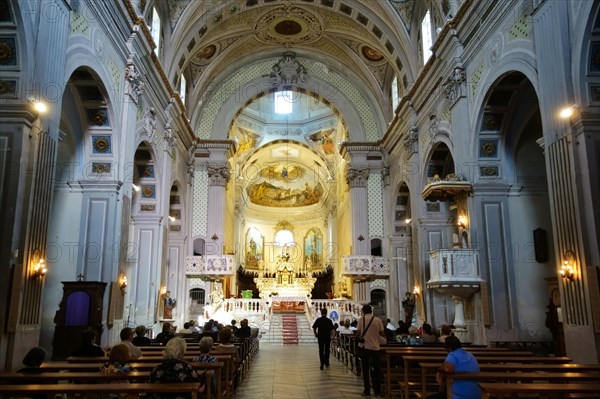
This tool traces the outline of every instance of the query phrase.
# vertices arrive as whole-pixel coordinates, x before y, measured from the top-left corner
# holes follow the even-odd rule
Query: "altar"
[[[256,283],[260,298],[266,299],[271,296],[305,298],[310,295],[317,279],[312,277],[307,273],[299,272],[295,272],[292,264],[286,261],[280,262],[275,273],[265,273],[262,277],[254,278],[254,282]]]

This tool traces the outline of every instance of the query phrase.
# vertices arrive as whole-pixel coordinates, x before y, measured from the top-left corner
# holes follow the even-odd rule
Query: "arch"
[[[192,250],[193,256],[203,256],[205,253],[205,247],[206,241],[205,237],[194,237],[192,241],[193,242],[192,246]]]
[[[215,121],[231,121],[240,107],[240,103],[244,103],[271,87],[270,78],[264,76],[280,58],[270,58],[250,65],[242,70],[232,71],[222,82],[207,100],[202,102],[202,107],[197,107],[191,117],[193,128],[201,138],[225,138],[226,131],[223,127],[218,125]],[[313,92],[335,106],[345,118],[349,131],[350,139],[360,141],[370,140],[374,141],[380,138],[385,130],[385,125],[382,113],[371,105],[378,103],[371,93],[362,92],[346,78],[333,71],[323,75],[312,62],[306,65],[308,72],[306,81],[297,85],[308,92]],[[197,101],[201,89],[197,85],[190,97],[190,101]],[[356,81],[360,81],[357,77],[353,76]]]
[[[435,179],[437,174],[437,179],[443,179],[448,175],[455,172],[455,165],[451,147],[446,137],[435,137],[439,140],[432,143],[427,155],[425,165],[423,169],[423,181],[430,179]]]
[[[592,60],[592,46],[597,45],[600,41],[598,34],[600,27],[600,3],[596,1],[595,3],[590,1],[582,5],[579,11],[582,18],[588,17],[585,25],[586,29],[579,29],[575,33],[579,36],[575,37],[574,44],[572,48],[571,69],[573,72],[573,82],[575,102],[591,112],[593,107],[597,109],[600,105],[600,98],[594,99],[594,87],[600,87],[600,78],[597,73],[591,77],[588,70]]]

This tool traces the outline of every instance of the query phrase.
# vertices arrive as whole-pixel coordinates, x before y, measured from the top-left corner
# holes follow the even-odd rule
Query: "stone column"
[[[369,175],[369,166],[350,166],[346,174],[347,183],[350,188],[350,204],[352,212],[352,239],[353,251],[352,255],[370,255],[369,246],[368,193],[367,183]]]
[[[209,180],[207,231],[209,241],[206,242],[206,255],[222,255],[224,246],[224,223],[226,195],[226,186],[230,177],[229,166],[225,160],[220,162],[212,162],[207,164],[207,169]]]

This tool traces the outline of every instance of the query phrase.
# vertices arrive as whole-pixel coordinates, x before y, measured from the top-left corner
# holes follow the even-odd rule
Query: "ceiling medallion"
[[[255,26],[254,30],[256,39],[262,43],[288,46],[299,44],[313,43],[321,38],[323,34],[323,28],[317,17],[306,10],[292,5],[285,5],[285,6],[272,9],[260,18]]]
[[[382,54],[376,50],[372,48],[367,46],[363,46],[361,50],[364,57],[368,60],[373,62],[377,62],[382,60],[384,58]]]

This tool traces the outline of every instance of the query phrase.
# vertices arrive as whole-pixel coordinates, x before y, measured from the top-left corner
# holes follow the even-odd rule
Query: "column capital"
[[[125,94],[130,96],[134,103],[138,104],[139,98],[143,92],[143,89],[145,84],[142,79],[142,75],[138,72],[131,58],[127,63],[125,69]]]
[[[229,166],[227,162],[211,162],[206,165],[208,175],[209,179],[209,185],[214,186],[224,186],[228,183],[230,176]]]
[[[368,166],[352,166],[347,169],[346,176],[347,183],[351,188],[360,187],[366,187],[370,169]]]

